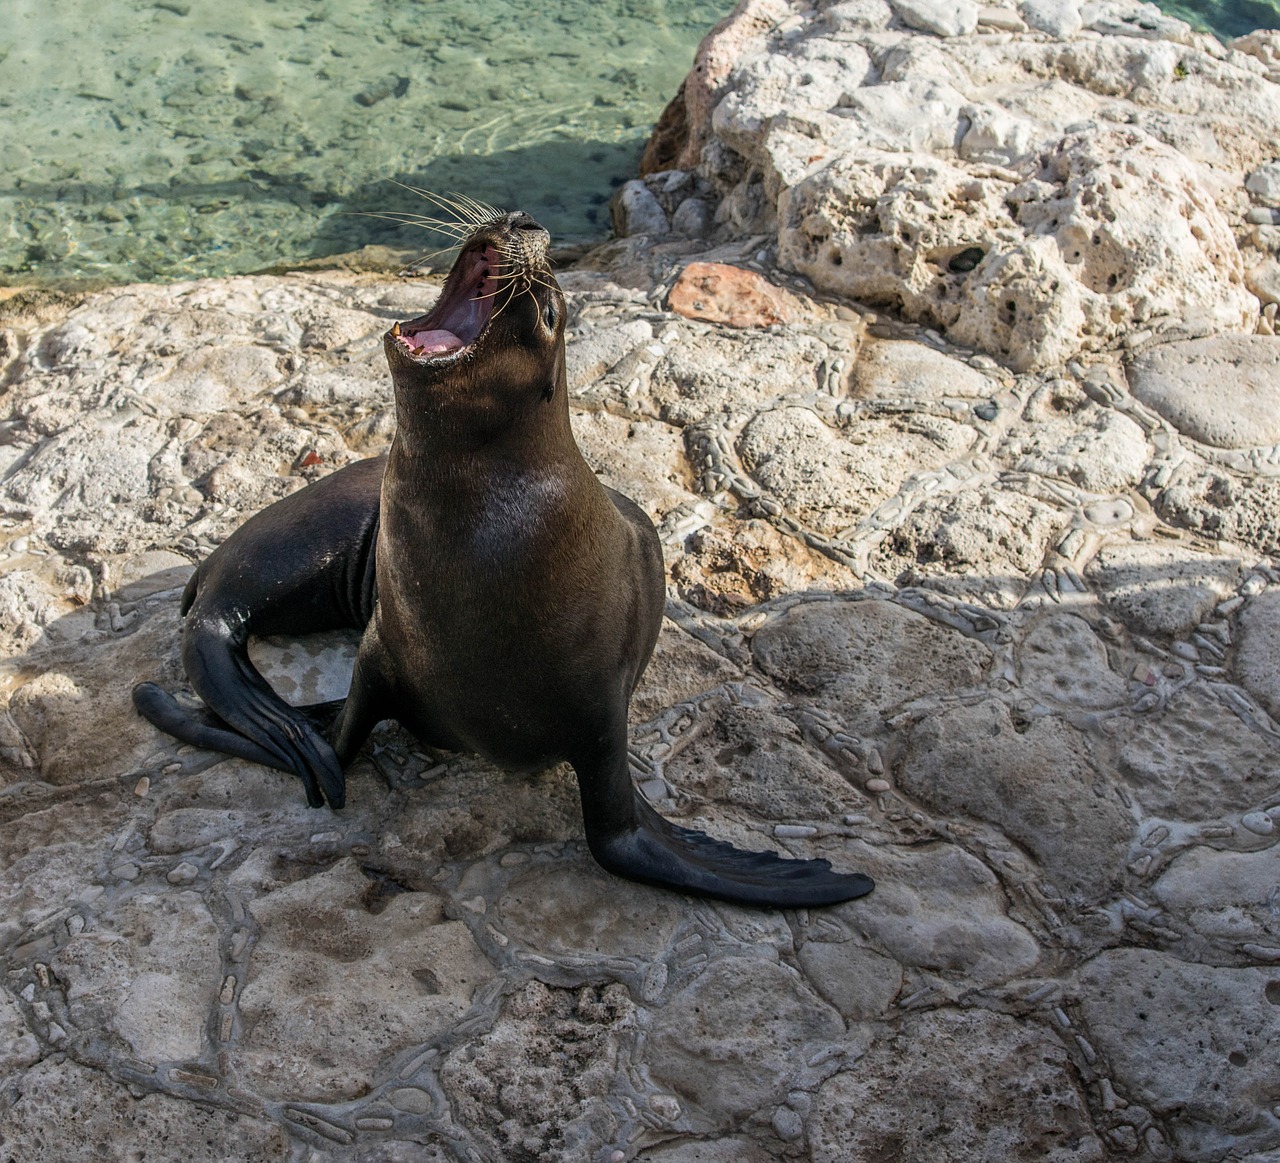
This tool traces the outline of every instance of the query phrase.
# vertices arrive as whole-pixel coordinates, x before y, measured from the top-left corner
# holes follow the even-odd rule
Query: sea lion
[[[538,769],[566,759],[577,773],[588,847],[601,866],[623,877],[740,903],[800,907],[853,899],[873,889],[868,876],[833,872],[828,862],[745,851],[665,821],[634,790],[627,759],[627,705],[658,637],[666,597],[661,547],[652,523],[631,500],[602,486],[582,457],[571,432],[564,355],[565,299],[548,266],[549,235],[529,215],[519,212],[486,217],[467,235],[437,303],[426,315],[394,326],[383,338],[394,387],[398,427],[387,458],[355,463],[276,503],[249,520],[199,567],[184,593],[182,658],[189,680],[210,710],[189,713],[151,682],[134,688],[134,705],[154,724],[185,741],[299,774],[311,805],[344,805],[344,771],[377,721],[394,717],[428,745],[477,753],[507,768]],[[342,703],[293,709],[276,695],[247,658],[250,635],[295,634],[345,626],[363,629],[349,695]]]

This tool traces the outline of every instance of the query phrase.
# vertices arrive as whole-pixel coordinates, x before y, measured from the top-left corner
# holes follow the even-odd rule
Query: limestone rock
[[[1233,448],[1280,444],[1280,339],[1264,336],[1220,336],[1212,338],[1164,345],[1138,356],[1131,366],[1129,375],[1134,395],[1160,413],[1186,435],[1214,447]]]
[[[1097,406],[1072,381],[1058,380],[1036,393],[1028,403],[1023,418],[1032,422],[1009,437],[999,450],[1000,459],[1020,472],[1030,472],[1066,480],[1092,492],[1108,493],[1135,485],[1140,480],[1150,458],[1145,435],[1137,423],[1113,409]]]
[[[1001,609],[1014,606],[1026,592],[1025,576],[1040,568],[1051,541],[1062,531],[1063,515],[1041,501],[1009,491],[979,487],[952,494],[934,495],[924,500],[879,544],[871,562],[877,570],[900,585],[923,586]]]
[[[1262,1148],[1276,1148],[1278,1137],[1268,1105],[1273,1066],[1269,1049],[1280,1032],[1280,1018],[1266,991],[1274,974],[1255,968],[1238,969],[1186,963],[1166,953],[1142,949],[1117,949],[1104,952],[1081,969],[1075,985],[1089,1038],[1131,1087],[1129,1096],[1163,1118],[1174,1134],[1177,1154],[1188,1159],[1208,1159],[1221,1154],[1230,1142]]]
[[[18,1081],[16,1100],[0,1119],[5,1148],[16,1158],[65,1160],[69,1163],[95,1163],[104,1157],[99,1147],[110,1143],[110,1151],[119,1158],[140,1157],[159,1151],[199,1163],[284,1163],[291,1151],[283,1129],[267,1120],[153,1093],[134,1098],[127,1089],[69,1060],[50,1059],[37,1065]]]
[[[551,1157],[581,1157],[612,1138],[617,1118],[605,1100],[625,1041],[635,1022],[635,1008],[622,985],[612,984],[598,989],[586,985],[579,991],[552,989],[534,980],[512,995],[501,1018],[489,1032],[463,1043],[446,1058],[440,1079],[457,1117],[480,1129],[493,1157],[520,1161]]]
[[[194,891],[159,897],[140,892],[118,908],[98,913],[96,930],[73,937],[58,952],[52,965],[65,989],[69,1018],[81,1029],[107,1029],[127,1043],[135,1056],[145,1062],[194,1062],[202,1057],[206,1048],[206,1026],[222,981],[217,946],[217,929],[206,905]]]
[[[1280,591],[1271,589],[1253,598],[1240,614],[1241,638],[1237,649],[1236,662],[1242,684],[1267,708],[1273,719],[1280,720]]]
[[[1280,868],[1280,848],[1273,846],[1262,851],[1247,853],[1196,848],[1177,857],[1154,885],[1155,897],[1172,916],[1185,917],[1193,931],[1227,951],[1237,952],[1245,943],[1273,949],[1280,934],[1268,899]],[[1271,992],[1280,997],[1280,986]]]
[[[669,233],[671,224],[657,200],[642,181],[632,180],[621,187],[612,204],[614,231],[620,237],[640,234],[659,236]]]
[[[941,813],[960,812],[996,824],[1030,851],[1055,889],[1069,898],[1095,902],[1112,894],[1122,880],[1124,858],[1133,829],[1130,813],[1103,780],[1083,734],[1054,717],[1017,722],[1003,704],[991,701],[970,707],[958,706],[922,722],[915,730],[898,778],[903,788]]]
[[[240,1006],[248,1030],[236,1065],[250,1084],[273,1096],[328,1101],[362,1095],[389,1061],[431,1031],[442,1032],[464,1014],[476,989],[494,973],[461,922],[443,922],[441,901],[429,892],[396,894],[379,913],[370,909],[368,882],[350,860],[321,875],[320,885],[304,880],[266,895],[251,906],[263,934],[254,950],[248,978],[241,991]],[[349,965],[362,965],[358,981],[351,979]]]
[[[676,1141],[643,1151],[637,1158],[642,1163],[768,1163],[772,1157],[761,1148],[746,1138],[731,1137],[712,1141],[698,1140],[684,1143]]]
[[[794,971],[771,961],[736,957],[718,961],[670,1000],[649,1036],[655,1051],[651,1070],[656,1078],[697,1105],[720,1127],[783,1097],[804,1068],[807,1046],[833,1041],[844,1033],[840,1017],[809,990]],[[709,1049],[718,1067],[707,1072],[702,1059]]]
[[[757,664],[789,692],[820,695],[823,702],[854,720],[869,715],[872,721],[898,704],[937,691],[962,689],[980,681],[989,654],[984,647],[915,613],[881,600],[848,602],[817,602],[800,605],[762,627],[752,639],[752,653]]]
[[[677,924],[677,911],[669,895],[641,886],[620,895],[615,884],[596,864],[585,862],[570,868],[535,868],[514,877],[498,905],[494,923],[511,938],[544,955],[655,956],[663,952]]]
[[[1158,514],[1173,525],[1184,527],[1213,539],[1252,547],[1264,554],[1280,553],[1280,482],[1264,477],[1248,479],[1226,470],[1199,466],[1193,463],[1176,470],[1166,487],[1155,497],[1154,506]]]
[[[1215,818],[1227,811],[1247,811],[1280,791],[1280,758],[1267,740],[1241,729],[1237,716],[1210,691],[1199,685],[1180,690],[1165,709],[1137,718],[1120,736],[1119,766],[1135,797],[1146,810],[1177,819]]]
[[[1112,609],[1138,632],[1147,635],[1186,636],[1206,620],[1215,606],[1228,597],[1240,580],[1240,559],[1203,554],[1186,547],[1147,542],[1130,542],[1106,544],[1089,565],[1088,576],[1100,589]]]
[[[1023,0],[1018,7],[1019,14],[1029,27],[1060,38],[1071,37],[1083,27],[1080,5],[1076,0]]]
[[[903,979],[901,967],[893,960],[856,941],[838,942],[808,941],[799,951],[798,960],[806,975],[821,995],[839,1010],[843,1017],[853,1020],[872,1020],[883,1016],[900,991]]]
[[[696,499],[692,492],[693,483],[679,433],[670,426],[651,420],[621,418],[601,411],[579,416],[574,423],[575,438],[605,486],[624,491],[658,523],[672,509]]]
[[[972,430],[941,417],[914,417],[908,424],[895,420],[871,420],[858,427],[857,445],[828,428],[811,410],[786,406],[759,414],[744,428],[737,447],[743,463],[754,479],[808,526],[831,535],[860,517],[890,495],[910,472],[939,467],[965,454],[973,439]]]
[[[1095,708],[1117,707],[1127,701],[1127,689],[1124,680],[1110,669],[1104,644],[1083,619],[1071,614],[1049,614],[1032,625],[1023,640],[1019,661],[1022,685],[1047,702],[1064,706]]]
[[[984,373],[948,355],[922,344],[896,340],[871,340],[861,346],[853,373],[854,392],[861,398],[880,399],[938,400],[957,397],[978,400],[987,399],[999,392],[1000,385]]]
[[[1272,206],[1280,206],[1280,162],[1273,161],[1261,166],[1246,177],[1245,188],[1262,204]]]
[[[698,329],[685,334],[658,358],[649,372],[648,392],[664,420],[677,424],[694,423],[746,408],[753,410],[786,396],[811,393],[825,386],[824,370],[833,366],[837,360],[851,362],[849,346],[856,346],[857,332],[850,327],[829,338],[798,329],[777,333],[755,329]]]
[[[812,1158],[823,1163],[878,1157],[920,1158],[937,1153],[942,1157],[1083,1163],[1108,1157],[1091,1125],[1081,1082],[1066,1065],[1066,1051],[1051,1033],[984,1010],[943,1010],[907,1017],[891,1037],[878,1044],[851,1069],[836,1074],[819,1089],[810,1123]],[[990,1112],[1015,1093],[1024,1117],[1015,1123],[991,1117]],[[940,1064],[935,1049],[941,1045],[960,1046],[960,1066]]]
[[[851,933],[905,965],[926,969],[948,980],[979,989],[1028,973],[1039,959],[1039,949],[1027,930],[1007,915],[1007,899],[995,875],[974,857],[950,844],[925,845],[908,852],[883,852],[855,843],[848,856],[849,864],[877,879],[877,889],[859,910],[842,905],[833,911]],[[850,985],[830,981],[832,955],[824,956],[811,950],[800,959],[806,970],[816,963],[815,985],[845,1013],[845,1005],[864,1004],[851,998]],[[862,988],[881,998],[896,975],[894,966],[873,964],[888,979],[876,984],[868,982]]]
[[[754,47],[723,82],[698,171],[719,190],[721,231],[776,232],[779,262],[831,293],[879,306],[1024,369],[1054,366],[1081,352],[1117,347],[1136,329],[1160,331],[1167,339],[1253,329],[1258,307],[1243,285],[1243,269],[1231,226],[1241,203],[1227,191],[1266,160],[1280,114],[1280,90],[1237,55],[1217,54],[1182,22],[1122,0],[1082,8],[1071,0],[1037,0],[994,20],[1013,34],[997,41],[968,37],[980,19],[977,6],[916,4],[893,6],[906,28],[884,27],[881,5],[841,6],[819,15],[795,9],[790,23],[780,22],[767,54]],[[881,63],[879,70],[860,67],[864,51]],[[1075,36],[1086,27],[1105,36]]]
[[[716,615],[730,615],[786,593],[807,590],[843,591],[854,587],[854,576],[848,569],[817,553],[792,538],[786,538],[766,522],[757,519],[739,523],[727,528],[714,524],[699,529],[685,538],[680,554],[670,558],[671,577],[681,597],[700,608]]]
[[[844,779],[821,762],[812,758],[796,725],[767,707],[727,706],[714,717],[713,724],[666,765],[667,780],[679,796],[689,796],[734,805],[756,817],[778,823],[833,819],[856,806],[857,798]]]

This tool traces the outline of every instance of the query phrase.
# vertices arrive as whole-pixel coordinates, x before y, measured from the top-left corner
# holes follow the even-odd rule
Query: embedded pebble
[[[166,878],[170,884],[189,884],[198,878],[200,871],[198,867],[188,862],[181,862],[167,873]]]
[[[1263,836],[1269,835],[1275,830],[1275,821],[1273,816],[1265,812],[1250,812],[1243,816],[1241,822],[1243,827],[1252,833]]]
[[[402,1087],[391,1091],[387,1096],[387,1100],[397,1109],[414,1114],[431,1114],[435,1106],[434,1101],[430,1093],[421,1089]]]

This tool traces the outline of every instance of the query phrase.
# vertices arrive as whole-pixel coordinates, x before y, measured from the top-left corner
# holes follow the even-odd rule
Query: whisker
[[[455,216],[473,228],[481,224],[475,217],[474,213],[453,199],[426,189],[414,186],[391,178],[387,180],[431,202],[442,210]]]
[[[456,248],[458,244],[453,244],[425,254],[406,266],[401,270],[401,274],[404,274],[415,271],[441,255],[448,253]]]
[[[503,211],[489,204],[479,201],[464,194],[455,194],[455,197],[459,198],[476,212],[484,219],[489,222],[495,221],[506,216]]]
[[[425,217],[374,212],[348,212],[355,216],[364,216],[373,217],[403,225],[419,227],[432,231],[447,234],[451,234],[459,238],[470,232],[461,228],[456,224],[424,218]]]

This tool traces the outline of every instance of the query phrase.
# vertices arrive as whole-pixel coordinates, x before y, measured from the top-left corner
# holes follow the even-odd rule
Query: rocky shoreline
[[[312,813],[289,777],[176,745],[133,715],[127,691],[140,675],[180,688],[177,600],[191,566],[258,507],[389,441],[390,397],[378,335],[435,294],[427,281],[322,271],[110,289],[73,304],[16,297],[0,307],[0,959],[0,1141],[14,1158],[252,1160],[639,1160],[660,1163],[887,1158],[1274,1161],[1280,1152],[1280,863],[1280,338],[1280,33],[1256,33],[1225,46],[1142,4],[1035,0],[1008,7],[912,0],[748,1],[711,34],[614,211],[619,236],[568,270],[570,383],[579,442],[604,481],[636,498],[660,527],[670,576],[669,621],[634,709],[634,774],[662,811],[747,847],[776,846],[876,876],[870,898],[811,914],[754,912],[621,884],[589,861],[568,769],[517,780],[470,758],[431,753],[385,725],[353,771],[348,809]],[[259,664],[297,702],[341,694],[351,640],[261,643]]]

